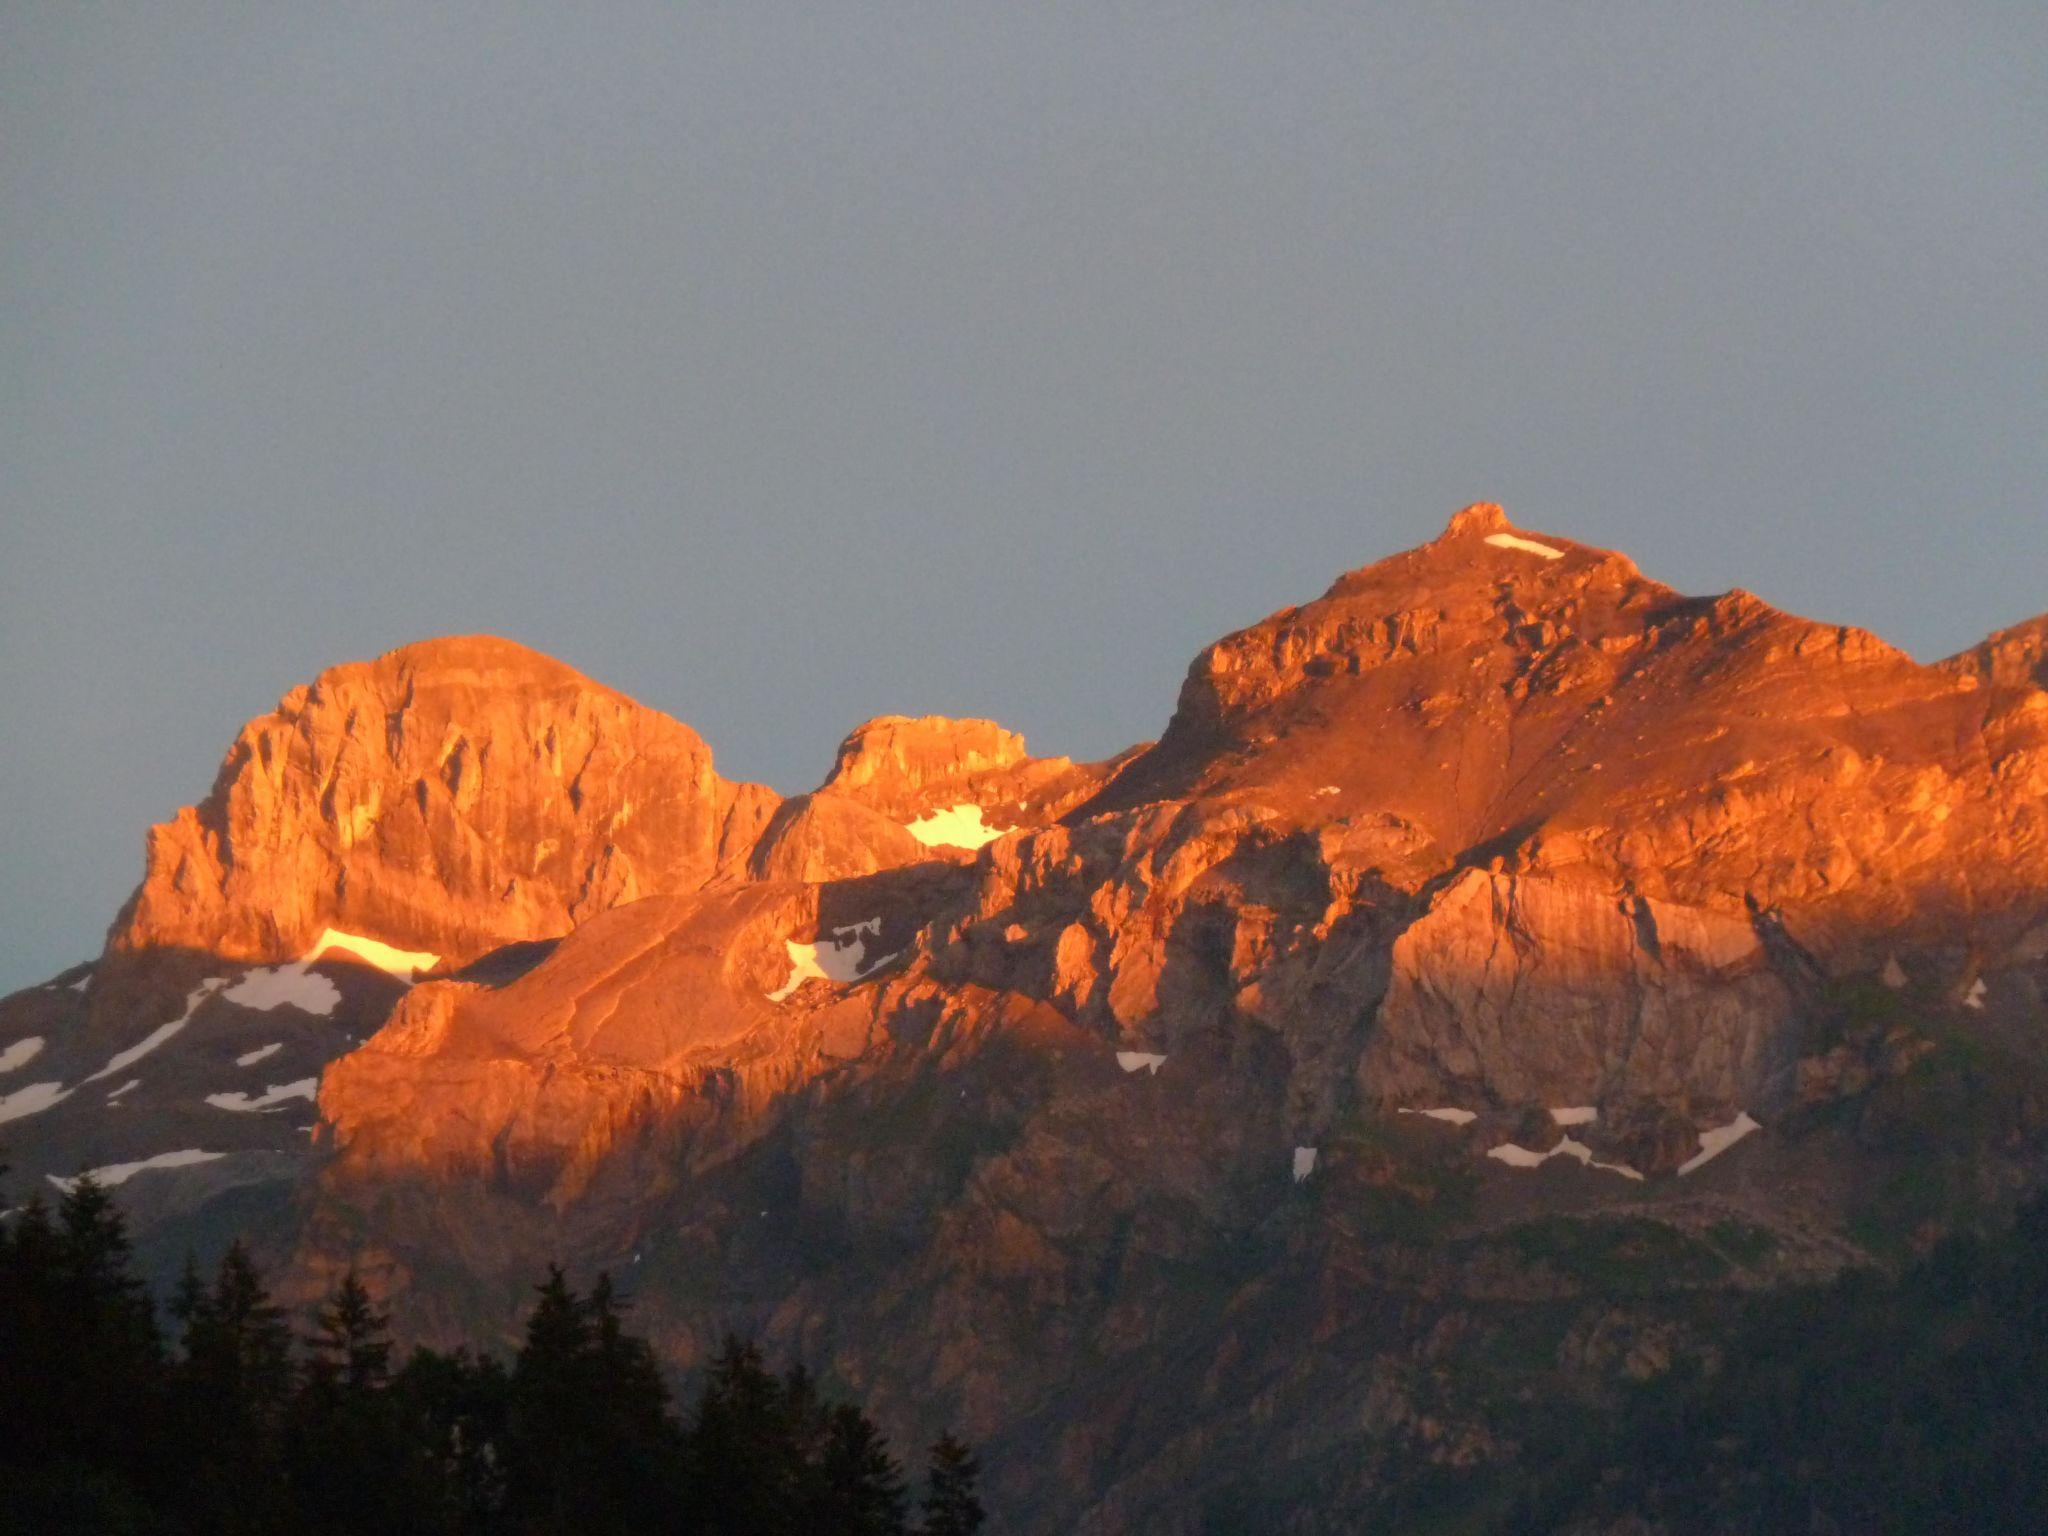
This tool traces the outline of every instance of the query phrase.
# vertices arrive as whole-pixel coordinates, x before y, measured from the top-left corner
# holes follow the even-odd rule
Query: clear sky
[[[849,726],[880,712],[988,714],[1026,732],[1036,750],[1099,756],[1161,729],[1188,659],[1205,642],[1435,532],[1460,504],[1495,498],[1522,524],[1628,550],[1649,573],[1694,592],[1743,585],[1794,611],[1869,627],[1930,660],[2048,605],[2048,9],[2036,4],[1817,5],[878,3],[39,5],[4,0],[0,30],[0,989],[90,955],[139,872],[145,827],[202,795],[238,725],[324,666],[439,632],[495,631],[531,643],[700,728],[727,774],[808,788]]]

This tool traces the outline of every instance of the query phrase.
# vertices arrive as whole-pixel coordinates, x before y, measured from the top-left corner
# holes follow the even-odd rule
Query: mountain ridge
[[[516,1313],[525,1277],[559,1256],[630,1276],[657,1349],[686,1370],[735,1322],[841,1375],[903,1436],[956,1424],[982,1443],[1023,1530],[1199,1529],[1227,1492],[1204,1466],[1221,1448],[1319,1481],[1334,1531],[1406,1487],[1399,1464],[1514,1467],[1514,1411],[1428,1375],[1438,1329],[1596,1328],[1602,1295],[1526,1262],[1531,1235],[1560,1220],[1714,1255],[1716,1222],[1767,1234],[1770,1258],[1716,1271],[1718,1287],[1794,1284],[1886,1256],[2038,1182],[2048,1110],[2039,1031],[2048,990],[2048,614],[1929,667],[1866,632],[1785,615],[1747,592],[1685,598],[1614,553],[1526,529],[1478,503],[1424,546],[1360,568],[1199,653],[1161,738],[1092,765],[1036,756],[995,721],[883,716],[854,728],[808,795],[723,780],[696,732],[510,640],[451,636],[329,670],[243,729],[205,801],[152,830],[144,878],[91,968],[0,1001],[0,1051],[31,1052],[0,1081],[0,1138],[36,1180],[190,1147],[207,1160],[131,1176],[141,1232],[155,1254],[254,1233],[292,1296],[313,1296],[353,1264],[436,1340],[489,1337]],[[1612,1326],[1667,1331],[1664,1362],[1706,1347],[1685,1309],[1699,1282],[1673,1270]],[[1515,1381],[1604,1393],[1621,1363],[1556,1347]],[[1352,1467],[1329,1461],[1331,1403],[1373,1450]],[[1871,1192],[1921,1186],[1935,1166],[1953,1209]],[[1290,1359],[1287,1327],[1333,1342],[1325,1360]],[[1994,1106],[1944,1123],[1936,1090]]]

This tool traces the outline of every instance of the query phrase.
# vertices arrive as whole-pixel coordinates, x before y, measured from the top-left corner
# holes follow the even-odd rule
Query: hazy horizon
[[[1159,732],[1195,651],[1359,566],[1433,537],[1460,505],[1494,499],[1522,526],[1626,551],[1653,578],[1703,594],[1741,585],[1789,611],[1870,629],[1926,662],[2048,608],[2048,195],[2048,13],[1950,5],[1857,15],[1451,7],[780,7],[620,6],[576,17],[546,7],[0,9],[0,453],[0,778],[13,798],[0,835],[0,992],[89,956],[140,874],[145,828],[202,797],[239,725],[321,670],[439,633],[494,632],[536,647],[700,730],[726,776],[811,788],[852,726],[880,713],[986,715],[1025,733],[1036,751],[1096,758]]]

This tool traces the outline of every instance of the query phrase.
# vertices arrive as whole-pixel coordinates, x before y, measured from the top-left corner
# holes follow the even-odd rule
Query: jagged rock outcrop
[[[709,750],[691,728],[600,686],[558,662],[503,639],[469,636],[408,646],[371,662],[333,668],[243,729],[206,800],[151,831],[145,879],[109,937],[109,954],[176,948],[240,962],[298,956],[326,926],[371,935],[460,964],[502,944],[558,936],[600,912],[643,896],[691,891],[746,856],[779,801],[772,791],[719,778]]]
[[[2029,685],[2048,688],[2048,614],[2044,614],[1991,635],[1978,645],[1943,663],[1943,669],[1987,683],[2023,687]]]
[[[152,833],[144,882],[95,966],[1,1004],[1,1137],[37,1177],[196,1148],[208,1161],[137,1176],[146,1240],[164,1245],[254,1230],[297,1298],[359,1263],[424,1337],[479,1337],[510,1328],[534,1269],[553,1257],[625,1273],[665,1357],[685,1368],[736,1323],[842,1377],[909,1437],[954,1424],[984,1442],[1018,1530],[1287,1528],[1212,1486],[1218,1459],[1287,1466],[1325,1492],[1330,1529],[1351,1528],[1416,1466],[1512,1467],[1517,1437],[1452,1387],[1494,1329],[1551,1327],[1541,1366],[1578,1380],[1659,1372],[1691,1346],[1680,1315],[1615,1309],[1611,1282],[1647,1253],[1658,1297],[1812,1277],[1867,1258],[1885,1222],[1921,1243],[1931,1218],[1897,1191],[1926,1188],[1928,1148],[1965,1147],[1972,1189],[2014,1190],[2045,1165],[2048,963],[2048,715],[2039,620],[1931,668],[1864,633],[1786,616],[1746,593],[1682,597],[1615,554],[1524,530],[1479,505],[1426,546],[1343,576],[1321,597],[1218,641],[1195,659],[1161,740],[1099,765],[1038,757],[992,721],[883,717],[853,731],[818,789],[792,798],[722,780],[690,730],[506,641],[442,640],[330,672],[245,729],[208,800]],[[1558,1222],[1622,1234],[1604,1269],[1574,1271]],[[247,1078],[290,1062],[286,1116]],[[1997,1083],[1992,1109],[1959,1114],[1955,1083]],[[137,1047],[131,1115],[103,1108]]]

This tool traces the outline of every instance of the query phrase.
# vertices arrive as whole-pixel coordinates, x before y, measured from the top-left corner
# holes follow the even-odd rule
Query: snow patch
[[[270,1011],[281,1006],[292,1006],[310,1014],[328,1016],[341,1000],[341,993],[332,981],[309,970],[310,961],[302,960],[278,967],[253,969],[223,994],[226,1000],[253,1011]]]
[[[71,1096],[60,1080],[30,1084],[8,1095],[0,1096],[0,1124],[41,1112]]]
[[[1734,1145],[1752,1132],[1761,1129],[1761,1125],[1744,1110],[1728,1125],[1700,1132],[1698,1138],[1702,1150],[1678,1168],[1677,1173],[1682,1176],[1691,1173]]]
[[[84,1177],[90,1177],[102,1187],[113,1187],[124,1183],[139,1173],[159,1169],[180,1168],[221,1159],[225,1153],[188,1149],[158,1154],[143,1160],[100,1167],[70,1179],[47,1174],[48,1181],[67,1195]]]
[[[1318,1157],[1318,1149],[1314,1147],[1296,1147],[1293,1152],[1292,1167],[1292,1182],[1299,1184],[1308,1178],[1314,1171]]]
[[[929,814],[905,825],[911,835],[927,846],[953,846],[975,850],[1004,835],[1006,830],[985,825],[981,807],[970,802]]]
[[[301,963],[308,965],[327,953],[339,952],[351,955],[400,980],[410,983],[419,972],[431,970],[441,958],[432,952],[405,951],[372,939],[330,928],[324,929],[318,941],[302,958]]]
[[[1984,1009],[1988,990],[1986,982],[1981,977],[1974,980],[1969,991],[1963,1000],[1963,1006],[1980,1011]]]
[[[82,994],[86,992],[90,986],[93,979],[93,975],[89,974],[74,983],[70,984],[69,990]]]
[[[859,981],[898,956],[892,953],[863,966],[866,955],[866,942],[859,935],[863,933],[878,936],[880,919],[875,919],[834,929],[831,936],[814,943],[785,941],[785,948],[791,963],[791,973],[782,987],[765,995],[772,1001],[780,1002],[792,995],[804,981],[814,979],[843,984]],[[857,936],[839,943],[837,936],[849,933]]]
[[[432,952],[403,951],[379,941],[328,927],[301,959],[281,966],[251,970],[224,994],[227,1000],[254,1011],[269,1011],[281,1006],[291,1006],[318,1016],[329,1016],[341,999],[340,990],[328,979],[311,971],[318,960],[331,954],[344,954],[371,966],[404,983],[411,984],[419,972],[430,970],[441,958]]]
[[[43,1036],[30,1036],[15,1042],[0,1053],[0,1074],[10,1073],[23,1067],[40,1053],[46,1043]]]
[[[207,1095],[205,1102],[212,1107],[233,1112],[248,1112],[265,1111],[294,1099],[314,1100],[317,1092],[318,1078],[309,1077],[284,1085],[270,1085],[262,1096],[253,1097],[245,1092],[232,1092]]]
[[[1899,990],[1905,988],[1909,983],[1909,977],[1895,954],[1889,956],[1879,978],[1882,984],[1890,990]]]
[[[282,1042],[266,1045],[236,1058],[235,1065],[244,1068],[255,1065],[282,1049]]]
[[[112,1076],[153,1051],[184,1028],[204,1001],[224,984],[225,978],[208,978],[187,995],[185,1011],[177,1018],[160,1026],[136,1045],[116,1054],[98,1071],[86,1078],[80,1086]]]
[[[1560,1127],[1573,1127],[1592,1123],[1598,1119],[1597,1107],[1587,1106],[1574,1107],[1552,1108],[1550,1113],[1555,1124]]]
[[[1124,1072],[1129,1073],[1145,1070],[1154,1076],[1167,1059],[1164,1054],[1159,1054],[1135,1051],[1118,1051],[1116,1055],[1117,1062]]]
[[[1553,560],[1562,558],[1564,552],[1553,547],[1509,533],[1489,534],[1484,541],[1489,545],[1506,549],[1513,549],[1538,555],[1546,559]]]
[[[1486,1155],[1509,1166],[1524,1169],[1535,1169],[1554,1157],[1562,1156],[1574,1159],[1584,1167],[1606,1171],[1640,1182],[1644,1177],[1639,1171],[1625,1165],[1603,1162],[1594,1158],[1591,1148],[1571,1137],[1566,1137],[1548,1151],[1539,1153],[1509,1142],[1489,1149]]]
[[[113,1107],[119,1107],[118,1102],[121,1097],[141,1084],[142,1079],[129,1079],[106,1095],[106,1105]]]
[[[1417,1115],[1461,1126],[1469,1124],[1478,1118],[1476,1112],[1465,1109],[1450,1107],[1421,1109],[1403,1107],[1396,1112],[1405,1115]]]

